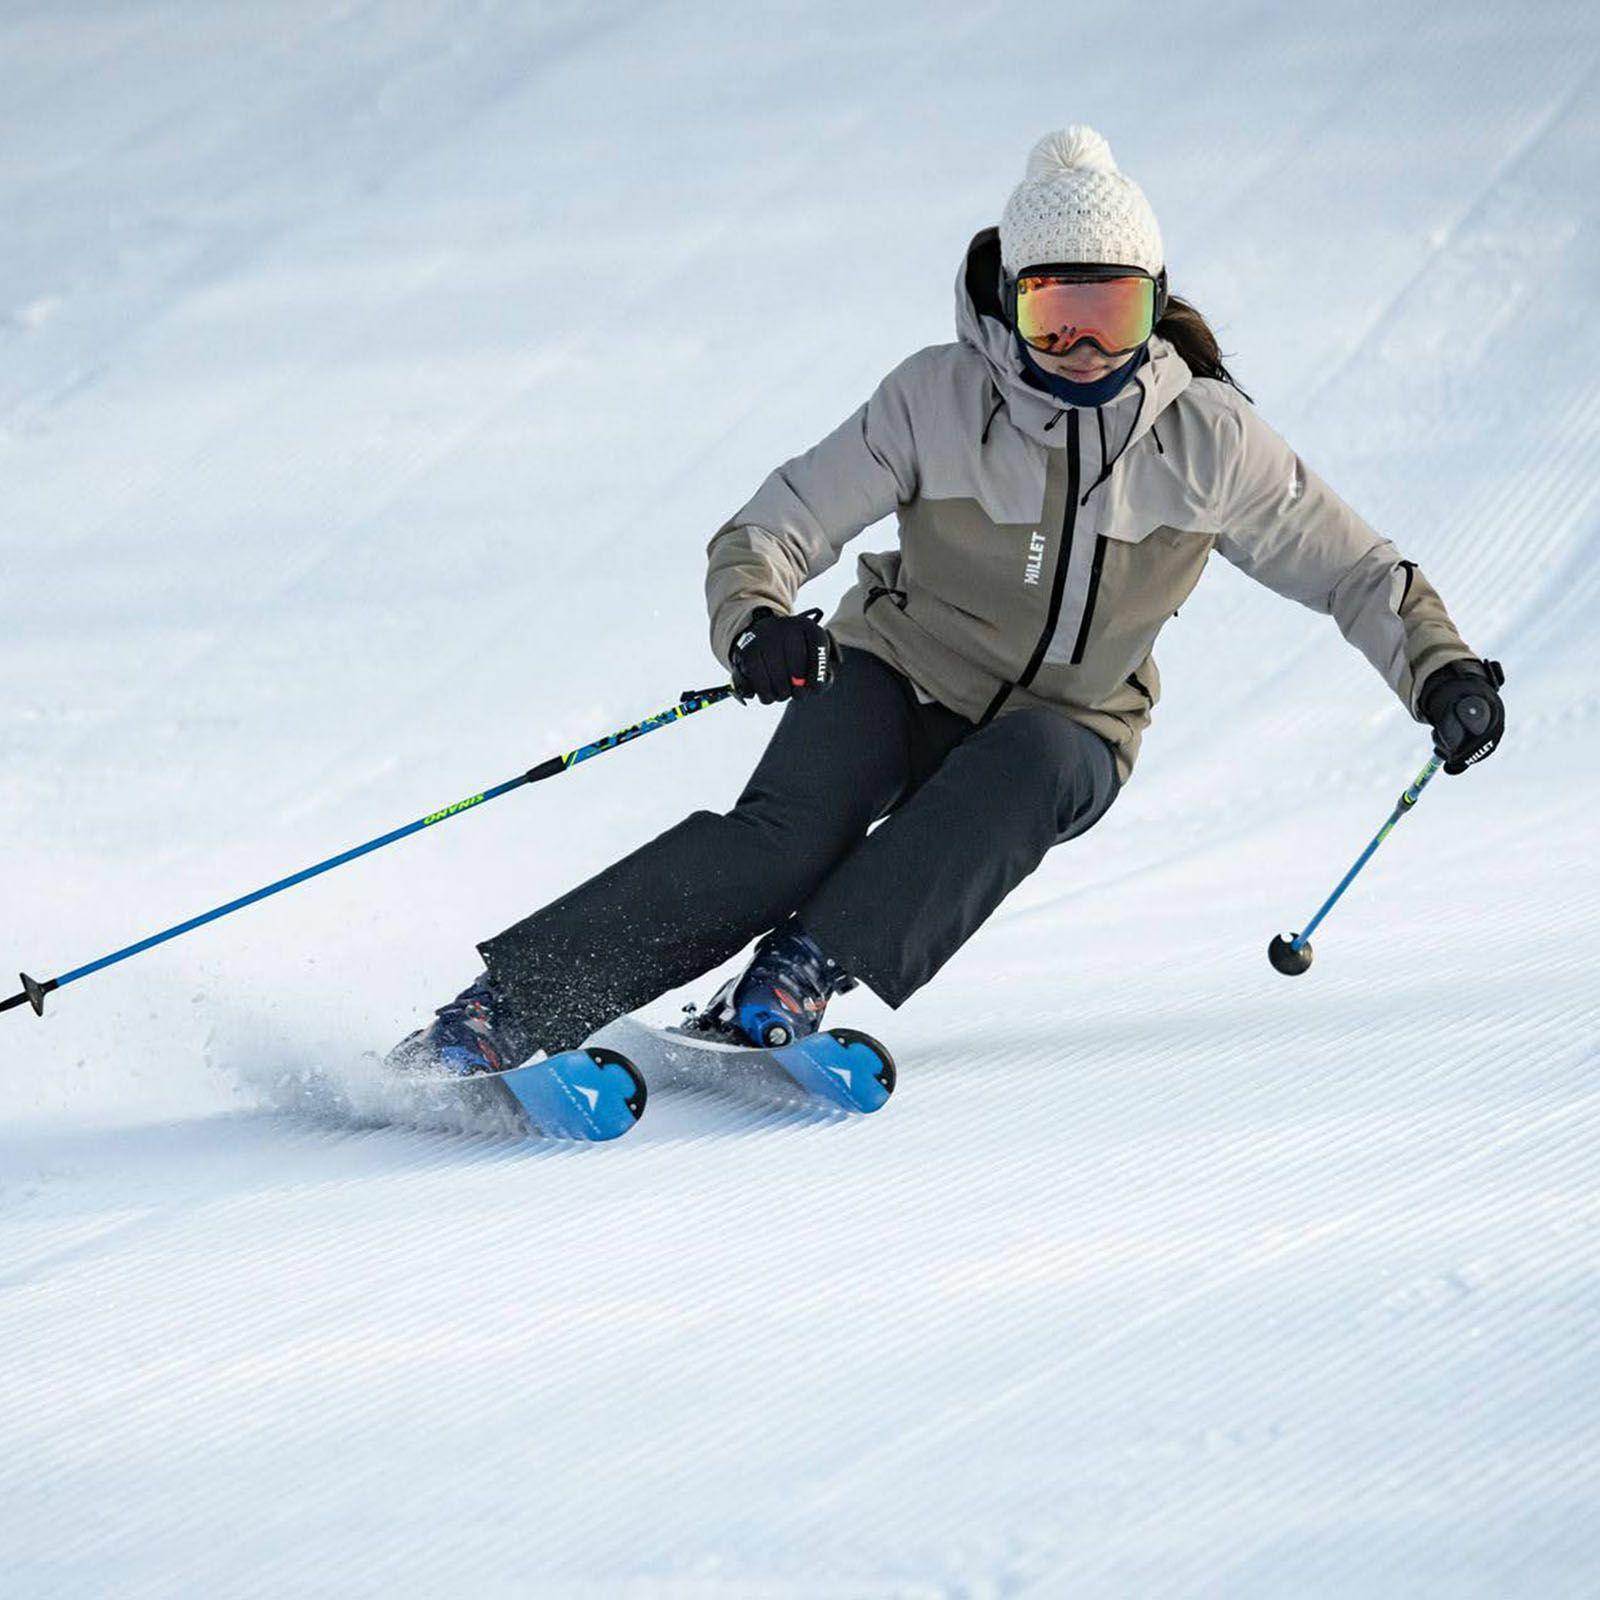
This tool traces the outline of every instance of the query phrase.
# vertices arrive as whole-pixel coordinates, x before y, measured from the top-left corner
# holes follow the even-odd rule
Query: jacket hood
[[[985,363],[998,401],[1002,402],[1013,424],[1021,431],[1046,443],[1060,443],[1054,426],[1071,406],[1029,384],[1001,300],[1002,269],[997,226],[980,231],[969,244],[956,280],[956,331],[959,342],[977,352]],[[1147,344],[1147,357],[1118,394],[1099,409],[1111,417],[1134,417],[1124,437],[1119,426],[1119,455],[1151,429],[1158,416],[1188,387],[1193,374],[1174,347],[1154,334]]]

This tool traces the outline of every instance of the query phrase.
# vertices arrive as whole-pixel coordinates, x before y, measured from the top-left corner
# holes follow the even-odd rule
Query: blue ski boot
[[[713,1001],[712,1009],[721,1012],[721,1019],[756,1047],[779,1048],[816,1033],[830,997],[855,987],[855,981],[824,953],[794,918],[762,938],[745,973]]]
[[[388,1055],[385,1065],[406,1072],[443,1072],[461,1075],[502,1072],[520,1065],[536,1052],[537,1046],[508,1025],[503,1001],[485,972],[453,1000],[437,1010],[434,1022],[403,1039]]]

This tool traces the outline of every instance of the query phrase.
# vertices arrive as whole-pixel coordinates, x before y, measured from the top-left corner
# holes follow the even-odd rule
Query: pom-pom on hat
[[[1007,275],[1013,277],[1023,268],[1045,264],[1078,263],[1131,265],[1156,275],[1164,265],[1164,248],[1155,215],[1140,187],[1119,171],[1106,138],[1090,127],[1077,124],[1042,136],[1030,152],[1025,177],[1008,199],[999,228],[1002,260]]]

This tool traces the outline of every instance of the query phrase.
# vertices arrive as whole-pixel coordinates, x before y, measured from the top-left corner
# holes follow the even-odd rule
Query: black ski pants
[[[1111,749],[1096,735],[1056,712],[1029,708],[978,726],[940,705],[921,703],[906,678],[869,653],[845,651],[832,689],[790,702],[756,770],[730,813],[699,811],[578,887],[478,947],[496,985],[535,1043],[551,1050],[578,1045],[601,1025],[709,971],[794,913],[826,954],[896,1008],[932,977],[1054,845],[1082,833],[1105,813],[1118,789]]]

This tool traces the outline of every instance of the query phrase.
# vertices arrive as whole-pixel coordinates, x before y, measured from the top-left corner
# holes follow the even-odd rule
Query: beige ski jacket
[[[1275,591],[1331,616],[1417,717],[1420,686],[1437,666],[1471,655],[1430,583],[1312,472],[1233,386],[1195,377],[1170,343],[1152,337],[1146,361],[1117,397],[1098,409],[1067,406],[1028,383],[1001,305],[997,230],[975,237],[957,280],[957,342],[920,349],[888,375],[863,407],[811,450],[779,466],[710,541],[707,587],[712,647],[721,662],[756,605],[791,612],[798,587],[835,563],[845,543],[892,511],[899,520],[899,548],[860,556],[857,581],[827,624],[839,643],[878,655],[927,695],[977,723],[1027,706],[1051,706],[1108,740],[1125,782],[1160,690],[1151,650],[1162,626],[1192,591],[1213,549]]]

